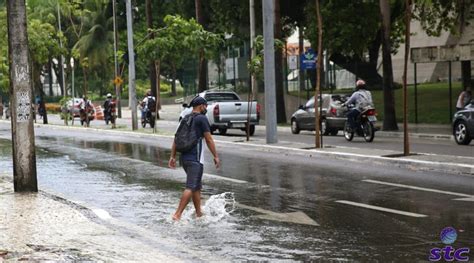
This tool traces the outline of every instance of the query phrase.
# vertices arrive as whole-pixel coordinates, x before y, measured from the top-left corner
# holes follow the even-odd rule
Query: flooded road
[[[454,201],[455,196],[382,184],[388,182],[474,195],[473,179],[448,175],[419,173],[401,169],[393,169],[298,156],[290,156],[247,149],[243,146],[219,145],[220,156],[223,161],[222,169],[214,170],[210,159],[206,159],[203,187],[206,218],[195,220],[190,205],[181,223],[173,223],[171,218],[180,197],[185,176],[181,168],[174,170],[166,168],[170,152],[166,147],[171,140],[156,142],[145,139],[75,132],[63,133],[42,128],[37,134],[38,180],[41,188],[57,192],[66,197],[106,211],[112,217],[147,229],[150,234],[163,240],[162,248],[170,253],[192,260],[213,258],[227,260],[325,260],[358,261],[390,260],[408,262],[428,259],[430,248],[442,246],[438,233],[447,225],[463,230],[455,244],[459,247],[473,245],[474,213],[473,202]],[[11,148],[8,130],[0,130],[0,171],[12,173]],[[352,206],[338,201],[343,200],[425,216],[420,217]]]

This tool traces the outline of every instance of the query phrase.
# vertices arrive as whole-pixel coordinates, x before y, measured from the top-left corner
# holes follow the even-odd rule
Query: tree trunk
[[[463,90],[466,90],[471,88],[471,61],[461,61],[461,65],[462,81],[463,87],[462,85]]]
[[[198,92],[202,92],[206,90],[207,90],[207,82],[208,74],[207,65],[207,61],[204,56],[204,50],[201,50],[199,56],[199,67],[198,74],[199,78],[198,85]],[[196,17],[196,21],[205,28],[205,22],[204,15],[202,11],[202,7],[201,0],[195,0]]]
[[[83,96],[85,95],[86,97],[88,90],[88,81],[87,76],[88,76],[87,72],[87,68],[83,68]]]
[[[155,104],[156,112],[156,118],[159,119],[159,111],[161,108],[161,94],[160,88],[161,80],[159,77],[161,66],[161,62],[162,61],[158,60],[154,62],[155,66],[155,70],[157,73],[157,82],[156,89],[155,93],[157,94],[156,97],[156,106]]]
[[[156,91],[157,93],[157,78],[159,78],[159,76],[156,72],[155,62],[152,60],[150,60],[149,65],[149,71],[150,85],[152,94],[156,97],[157,96]],[[146,0],[146,13],[147,27],[151,29],[152,27],[153,29],[153,18],[152,5],[152,1],[150,0]],[[155,37],[154,34],[149,34],[148,39],[152,39]]]
[[[276,96],[277,118],[277,123],[286,123],[286,114],[284,97],[283,78],[283,71],[282,73],[283,65],[283,58],[281,49],[275,49],[275,80]],[[275,25],[274,30],[275,30],[274,34],[276,39],[282,40],[282,30],[281,19],[280,4],[280,0],[274,0],[275,10]]]
[[[33,85],[34,93],[38,95],[40,99],[40,105],[35,105],[37,110],[36,114],[39,114],[39,110],[40,106],[43,110],[44,108],[43,124],[48,124],[48,122],[47,113],[45,105],[44,96],[45,95],[43,90],[41,81],[40,76],[40,67],[37,67],[33,65],[32,67]],[[49,63],[47,65],[51,66]]]
[[[176,67],[175,63],[172,63],[172,79],[171,92],[171,96],[177,96],[176,85]]]
[[[50,56],[49,60],[48,65],[49,86],[49,96],[53,96],[54,95],[53,90],[53,83],[52,66],[52,60]]]
[[[303,26],[299,25],[299,56],[298,61],[300,61],[301,57],[304,53],[304,43]],[[304,71],[301,67],[301,65],[299,65],[299,72],[298,76],[299,82],[299,87],[300,91],[304,91],[305,89]]]
[[[383,65],[383,79],[384,101],[384,111],[383,130],[398,130],[398,127],[396,119],[395,105],[393,76],[393,72],[391,56],[390,31],[391,31],[390,24],[391,26],[390,15],[390,5],[389,0],[380,0],[380,6],[382,22],[382,30],[383,34],[382,43]]]

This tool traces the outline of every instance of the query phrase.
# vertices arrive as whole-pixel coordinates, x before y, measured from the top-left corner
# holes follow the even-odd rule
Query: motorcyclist
[[[106,123],[108,123],[108,121],[111,121],[113,124],[114,122],[114,118],[113,113],[115,109],[115,103],[112,98],[112,94],[110,93],[109,92],[106,96],[106,99],[103,105],[104,111],[104,115]]]
[[[88,99],[86,95],[83,95],[83,99],[79,102],[80,116],[81,122],[85,122],[84,121],[88,122],[88,115],[93,109],[91,101],[89,100]]]
[[[142,106],[141,117],[142,121],[144,121],[146,117],[146,113],[150,110],[153,110],[151,105],[152,103],[156,104],[156,98],[153,96],[152,95],[151,91],[147,91],[145,98],[142,100],[141,105]],[[154,105],[152,106],[157,106],[155,105]]]
[[[346,106],[351,105],[355,105],[346,115],[351,129],[354,130],[357,128],[356,119],[359,115],[362,112],[369,107],[373,107],[373,102],[371,92],[366,89],[366,84],[364,80],[358,80],[356,83],[355,91],[352,95],[343,105]]]

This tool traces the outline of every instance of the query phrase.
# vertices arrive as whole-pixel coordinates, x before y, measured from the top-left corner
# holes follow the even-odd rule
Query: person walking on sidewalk
[[[218,156],[213,138],[210,131],[210,125],[206,116],[207,108],[207,102],[204,98],[197,96],[191,101],[190,105],[193,109],[192,113],[183,119],[180,123],[180,125],[186,125],[186,121],[190,118],[190,128],[193,133],[194,131],[198,140],[196,145],[189,150],[181,152],[180,161],[187,176],[185,188],[176,211],[173,216],[173,220],[180,220],[183,212],[190,200],[192,199],[195,209],[196,217],[202,217],[201,204],[201,195],[203,168],[203,140],[205,140],[208,148],[213,155],[214,163],[216,168],[220,168],[220,160]],[[176,169],[176,161],[177,145],[175,140],[172,145],[170,159],[168,164],[170,168]]]
[[[465,90],[461,92],[458,98],[456,106],[457,111],[458,111],[464,108],[470,102],[472,98],[471,91],[469,90]]]

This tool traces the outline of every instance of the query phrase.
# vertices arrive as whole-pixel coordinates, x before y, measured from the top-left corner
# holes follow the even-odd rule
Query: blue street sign
[[[310,69],[316,69],[316,62],[317,56],[313,49],[308,49],[308,51],[301,55],[301,69],[305,70]]]

